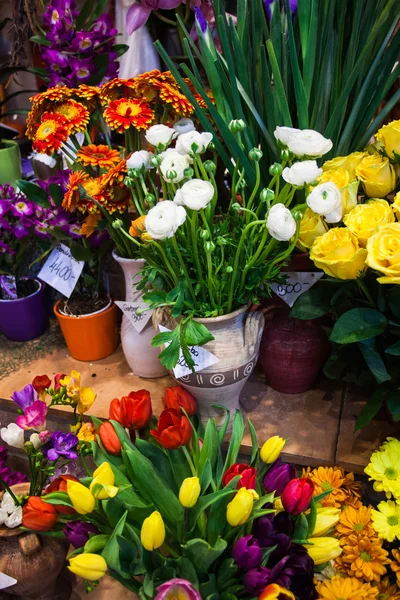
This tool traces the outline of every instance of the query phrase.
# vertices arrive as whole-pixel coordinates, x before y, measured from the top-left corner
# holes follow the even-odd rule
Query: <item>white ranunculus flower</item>
[[[195,130],[195,126],[193,121],[189,118],[182,118],[174,124],[173,128],[177,133],[179,135],[187,133]]]
[[[294,128],[282,126],[277,126],[274,132],[274,136],[276,140],[281,142],[283,145],[287,145],[290,138],[290,137],[301,130]]]
[[[186,209],[182,206],[178,206],[175,202],[168,200],[157,202],[157,205],[150,209],[146,216],[145,223],[145,229],[152,239],[160,240],[173,237],[177,230],[186,220]]]
[[[3,509],[0,508],[0,525],[3,525],[5,521],[8,517],[8,512]]]
[[[6,511],[7,515],[12,513],[16,509],[16,505],[13,498],[12,497],[9,493],[10,492],[6,491],[3,496],[3,499],[1,503],[1,510]]]
[[[289,138],[287,145],[290,151],[298,157],[306,156],[315,157],[321,157],[332,149],[333,144],[332,141],[326,138],[321,134],[315,130],[305,129],[307,130],[302,130],[295,133]]]
[[[22,506],[18,506],[11,515],[7,517],[4,523],[6,527],[10,528],[14,528],[19,526],[22,522]]]
[[[150,161],[154,154],[145,150],[141,150],[139,151],[133,152],[131,156],[127,160],[126,165],[128,169],[139,169],[143,167],[143,166],[147,169],[151,168]]]
[[[309,184],[316,180],[316,178],[322,174],[323,170],[319,168],[315,160],[307,160],[305,161],[297,162],[290,167],[286,167],[282,172],[282,176],[284,180],[294,186],[301,187],[307,184]]]
[[[296,222],[289,209],[285,207],[283,203],[278,203],[271,208],[268,215],[266,226],[271,236],[279,241],[288,241],[293,237],[296,231]]]
[[[6,427],[1,428],[1,438],[9,445],[18,448],[22,448],[24,444],[24,430],[19,427],[16,423],[11,423]]]
[[[183,205],[193,210],[200,210],[206,207],[212,199],[214,195],[214,187],[210,182],[199,179],[192,179],[184,184],[181,188],[177,190],[174,201],[177,205]]]
[[[160,124],[151,127],[146,131],[145,136],[148,143],[155,147],[162,146],[167,147],[178,134],[175,130],[167,126]]]
[[[185,178],[184,172],[190,165],[192,161],[188,155],[184,155],[171,148],[159,155],[162,160],[160,167],[161,172],[165,180],[169,182],[177,183],[181,181]],[[168,176],[174,175],[173,178]]]
[[[325,217],[326,222],[331,223],[336,223],[340,221],[342,217],[342,203],[340,189],[332,182],[328,182],[317,185],[307,197],[306,202],[309,208],[314,212]]]
[[[201,133],[195,130],[179,135],[176,144],[176,150],[181,154],[188,154],[192,153],[199,154],[204,153],[213,138],[212,134],[208,132],[203,132]]]

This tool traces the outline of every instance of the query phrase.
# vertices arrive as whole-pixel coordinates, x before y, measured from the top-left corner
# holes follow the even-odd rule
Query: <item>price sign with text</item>
[[[201,346],[189,346],[189,351],[195,364],[194,367],[194,371],[197,372],[202,370],[216,363],[219,359],[214,355]],[[180,350],[180,356],[177,364],[173,369],[174,374],[177,379],[184,376],[191,374],[192,370],[187,365],[181,349]],[[159,328],[160,332],[169,332],[170,330],[165,327],[160,325]]]
[[[150,319],[152,315],[152,310],[148,310],[148,305],[146,303],[137,301],[133,302],[119,301],[115,301],[115,303],[122,311],[132,324],[138,333],[142,333],[141,332],[147,324]],[[147,309],[145,312],[142,312],[143,309]]]
[[[284,274],[287,276],[286,283],[271,283],[270,285],[271,289],[291,307],[299,296],[310,289],[324,274],[321,272],[288,272]]]
[[[77,261],[72,255],[68,247],[60,243],[53,249],[38,275],[41,280],[47,283],[68,298],[70,297],[81,274],[84,265],[84,261]]]

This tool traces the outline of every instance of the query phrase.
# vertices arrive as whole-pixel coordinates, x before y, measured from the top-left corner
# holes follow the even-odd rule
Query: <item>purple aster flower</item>
[[[32,384],[28,384],[20,392],[16,391],[12,394],[11,398],[17,405],[20,409],[24,410],[30,406],[36,401],[38,400],[38,395]]]
[[[279,458],[270,468],[265,476],[263,481],[266,492],[269,493],[275,492],[275,496],[281,496],[284,489],[291,479],[294,479],[296,475],[294,465],[284,464]]]
[[[13,228],[13,235],[19,240],[24,238],[28,236],[29,234],[30,224],[26,224],[23,220],[22,222],[16,224]]]
[[[238,567],[246,571],[258,567],[261,563],[263,554],[257,539],[250,534],[239,539],[234,545],[232,549],[232,555]]]
[[[96,70],[96,67],[94,63],[91,58],[85,59],[79,59],[74,57],[70,59],[69,64],[73,73],[77,80],[82,83],[89,80],[92,75]]]
[[[24,414],[17,417],[16,422],[19,427],[26,430],[29,429],[41,430],[45,429],[46,417],[48,410],[46,403],[40,400],[35,400],[31,405],[24,409]]]
[[[43,452],[49,460],[55,461],[61,456],[70,459],[77,459],[77,453],[73,450],[77,445],[79,440],[73,433],[64,433],[59,431],[52,434],[50,442],[43,448]]]
[[[63,531],[69,542],[75,548],[82,548],[86,543],[89,539],[89,533],[98,534],[100,533],[96,527],[90,523],[77,521],[71,521],[66,524]]]
[[[6,214],[11,210],[12,206],[12,204],[9,199],[0,199],[0,216],[2,216]]]
[[[145,25],[152,11],[162,9],[167,10],[175,8],[181,4],[183,0],[141,0],[140,4],[138,3],[131,5],[127,13],[126,22],[126,28],[129,35],[144,25]]]

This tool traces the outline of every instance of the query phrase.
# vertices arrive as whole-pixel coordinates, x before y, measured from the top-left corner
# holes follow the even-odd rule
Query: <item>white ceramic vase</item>
[[[121,329],[121,341],[124,354],[127,362],[135,375],[145,378],[156,378],[161,377],[167,374],[166,370],[160,362],[158,358],[161,349],[151,347],[151,342],[155,334],[151,319],[149,321],[141,332],[137,332],[130,320],[123,314]],[[136,290],[136,287],[142,277],[138,273],[143,267],[145,262],[144,259],[131,259],[121,258],[114,250],[113,257],[120,265],[123,271],[125,279],[125,301],[129,302],[142,301],[143,292]]]

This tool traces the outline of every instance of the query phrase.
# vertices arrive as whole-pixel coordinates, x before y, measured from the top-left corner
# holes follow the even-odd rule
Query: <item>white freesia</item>
[[[324,216],[326,222],[331,223],[336,223],[340,221],[342,217],[342,203],[340,189],[332,182],[326,182],[315,187],[306,199],[306,203],[311,210],[316,213]]]
[[[0,525],[3,525],[5,521],[8,517],[8,512],[3,509],[0,508]]]
[[[145,220],[145,229],[152,239],[159,240],[173,237],[177,230],[186,220],[186,211],[183,206],[179,206],[171,200],[157,202],[157,205],[150,209]]]
[[[271,236],[279,241],[288,241],[293,237],[296,231],[296,222],[289,209],[285,207],[283,203],[278,203],[271,208],[268,215],[266,225]]]
[[[199,132],[194,130],[180,135],[179,136],[176,143],[176,149],[179,153],[184,155],[192,153],[197,154],[204,153],[213,138],[212,134],[208,132]]]
[[[177,133],[179,135],[187,133],[195,130],[195,126],[193,121],[189,118],[182,118],[174,124],[173,128]]]
[[[177,183],[183,180],[185,177],[184,171],[189,167],[192,161],[188,155],[184,155],[178,152],[174,149],[168,149],[159,155],[162,160],[160,167],[161,172],[165,180],[169,182]]]
[[[35,449],[37,449],[42,446],[44,442],[40,439],[40,437],[38,433],[32,433],[30,437],[30,441],[33,445]]]
[[[282,126],[277,126],[274,132],[274,136],[276,140],[281,142],[282,144],[286,146],[287,145],[289,140],[293,135],[301,130],[294,128]]]
[[[210,182],[199,179],[192,179],[184,184],[181,188],[177,190],[174,201],[177,205],[185,206],[193,210],[200,210],[206,207],[212,199],[215,191],[213,186]]]
[[[22,448],[24,444],[24,430],[19,427],[16,423],[11,423],[6,427],[1,428],[1,438],[10,446],[18,448]]]
[[[149,152],[145,150],[141,150],[139,151],[133,152],[131,156],[127,160],[126,165],[128,169],[139,169],[143,167],[143,166],[147,169],[151,168],[150,161],[153,156],[154,156],[152,152]]]
[[[306,156],[315,157],[321,157],[332,149],[333,144],[332,141],[326,138],[316,130],[306,129],[297,132],[290,136],[287,143],[289,150],[298,157]]]
[[[155,147],[162,146],[167,147],[178,134],[175,130],[167,126],[162,124],[158,124],[151,127],[146,131],[145,136],[148,143]]]
[[[14,500],[8,491],[6,491],[3,496],[3,499],[1,503],[1,509],[7,513],[7,515],[13,513],[16,508],[16,505]]]
[[[302,187],[306,184],[309,184],[316,180],[316,178],[322,174],[323,170],[319,168],[315,160],[307,160],[298,162],[297,162],[290,167],[285,168],[282,173],[282,177],[286,182],[298,187]]]
[[[7,517],[4,523],[6,527],[10,528],[14,528],[19,526],[22,522],[22,506],[18,506],[11,515]]]

